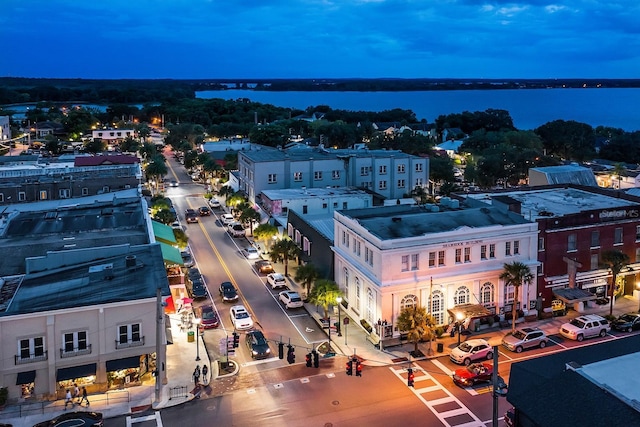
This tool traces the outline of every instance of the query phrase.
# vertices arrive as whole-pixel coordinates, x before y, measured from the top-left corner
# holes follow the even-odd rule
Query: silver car
[[[544,348],[548,341],[548,339],[544,331],[537,328],[521,328],[523,329],[518,329],[512,334],[506,335],[502,340],[502,345],[511,351],[519,353],[526,349],[537,347]]]

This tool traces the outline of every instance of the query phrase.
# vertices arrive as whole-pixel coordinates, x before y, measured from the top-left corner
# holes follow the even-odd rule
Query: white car
[[[220,220],[221,221],[223,225],[227,226],[235,222],[233,215],[226,213],[221,215]]]
[[[468,365],[472,362],[484,359],[489,360],[493,358],[493,351],[491,346],[485,339],[471,339],[462,343],[457,347],[453,349],[450,355],[450,358],[454,363]]]
[[[242,237],[246,236],[246,232],[244,227],[241,223],[237,222],[232,223],[228,225],[228,230],[232,237]]]
[[[211,198],[208,203],[211,208],[220,208],[221,206],[220,202],[216,199],[215,198]]]
[[[294,308],[298,308],[303,307],[304,304],[302,299],[298,293],[293,291],[284,291],[279,293],[279,300],[284,304],[287,309]]]
[[[579,341],[583,341],[584,339],[597,336],[604,337],[610,330],[610,324],[606,319],[598,315],[583,315],[571,320],[571,321],[562,325],[560,329],[560,334],[566,338]]]
[[[243,305],[237,305],[230,308],[230,317],[233,325],[235,329],[239,330],[252,328],[254,324],[250,314]]]
[[[273,289],[285,287],[287,286],[285,277],[280,273],[272,273],[267,275],[267,282],[272,288]]]
[[[244,254],[247,259],[256,259],[260,258],[260,256],[259,252],[255,247],[251,246],[249,246],[244,250]]]

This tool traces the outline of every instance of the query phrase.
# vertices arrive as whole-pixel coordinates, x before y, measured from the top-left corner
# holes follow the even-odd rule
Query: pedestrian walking
[[[202,370],[203,383],[206,385],[207,383],[207,379],[208,369],[207,365],[203,365]]]
[[[83,386],[82,389],[82,397],[79,403],[80,403],[80,406],[83,402],[87,402],[86,403],[87,408],[90,404],[89,400],[88,399],[88,394],[85,386]]]
[[[72,399],[71,389],[66,389],[65,401],[65,405],[64,410],[65,410],[70,403],[73,408],[74,403]]]
[[[76,383],[72,384],[74,385],[73,399],[75,399],[77,403],[80,403],[81,396],[80,394],[80,390],[77,384]]]

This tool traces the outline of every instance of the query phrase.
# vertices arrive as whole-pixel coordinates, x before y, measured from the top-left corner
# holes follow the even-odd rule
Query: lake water
[[[432,124],[438,116],[466,111],[483,111],[487,109],[500,109],[509,111],[516,127],[521,130],[534,129],[548,122],[556,120],[573,120],[591,125],[595,127],[601,125],[632,131],[640,130],[640,88],[618,89],[601,88],[599,89],[531,89],[509,90],[478,90],[403,92],[278,92],[243,90],[204,91],[196,92],[196,97],[204,99],[217,98],[227,99],[248,98],[255,102],[265,103],[283,107],[305,109],[310,106],[327,105],[334,109],[357,111],[380,111],[398,108],[412,110],[419,120],[425,119]]]

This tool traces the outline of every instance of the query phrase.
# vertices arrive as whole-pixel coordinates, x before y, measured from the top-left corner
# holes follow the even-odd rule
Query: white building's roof
[[[348,196],[359,196],[372,198],[371,194],[353,187],[341,187],[335,188],[330,188],[282,189],[267,190],[263,190],[262,193],[271,200],[284,200],[307,199],[311,197],[334,198],[338,198]]]
[[[637,364],[640,357],[640,353],[638,352],[607,359],[585,365],[578,369],[579,373],[589,379],[599,387],[607,390],[628,403],[633,402],[640,402],[640,376],[636,375],[622,375],[619,373],[631,373],[637,371]]]

